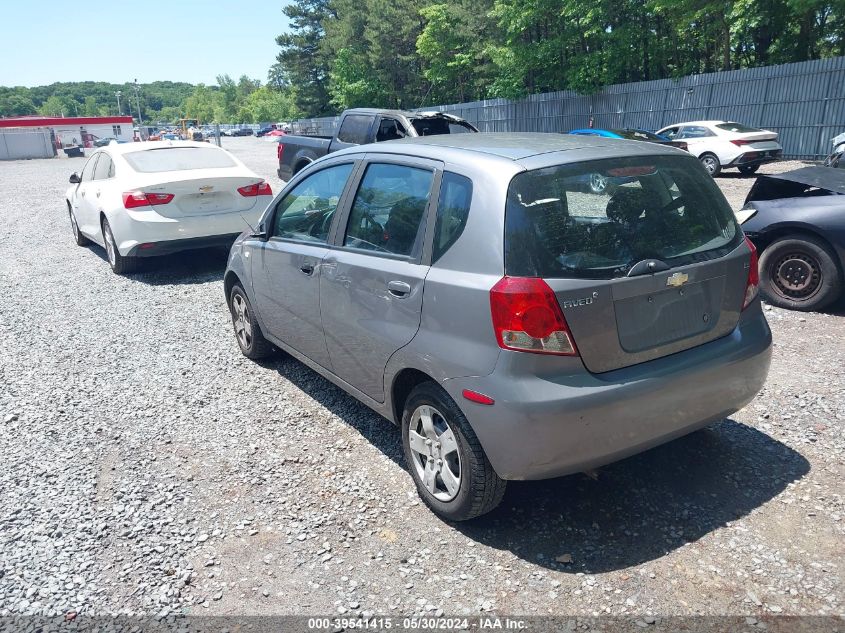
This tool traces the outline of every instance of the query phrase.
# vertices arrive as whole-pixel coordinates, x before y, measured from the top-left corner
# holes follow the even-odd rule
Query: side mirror
[[[79,175],[75,172],[70,176],[69,181],[72,184],[77,184],[81,182]]]

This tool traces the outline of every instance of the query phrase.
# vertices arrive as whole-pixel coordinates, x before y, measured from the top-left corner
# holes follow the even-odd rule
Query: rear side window
[[[421,245],[426,208],[428,204],[433,175],[430,170],[402,165],[373,163],[368,166],[355,197],[348,223],[343,245],[375,252],[412,257],[417,254]]]
[[[236,166],[235,161],[223,150],[211,147],[168,147],[148,150],[131,152],[124,154],[124,158],[135,171],[143,173],[150,173],[217,168],[227,168]]]
[[[114,167],[111,159],[106,153],[101,153],[95,169],[94,176],[94,180],[102,180],[110,178],[114,175]]]
[[[367,143],[369,130],[375,117],[364,115],[349,115],[344,118],[337,136],[338,141],[345,143],[359,144],[363,144]]]
[[[472,196],[472,185],[471,180],[463,176],[449,172],[444,172],[442,178],[435,226],[432,262],[436,261],[455,243],[462,233],[467,222]]]
[[[742,233],[727,202],[713,181],[692,158],[652,156],[601,160],[525,172],[514,177],[509,187],[506,208],[505,248],[506,275],[535,277],[609,279],[625,276],[633,265],[645,259],[659,259],[673,267],[726,255],[741,242]]]
[[[684,126],[681,131],[681,133],[676,137],[679,139],[689,139],[710,137],[715,135],[711,130],[703,126]]]

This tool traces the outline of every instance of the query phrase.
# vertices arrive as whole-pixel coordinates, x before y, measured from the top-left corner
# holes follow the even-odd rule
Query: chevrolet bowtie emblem
[[[213,190],[213,186],[203,186],[199,188],[200,191],[205,193]]]
[[[685,273],[676,272],[669,276],[666,282],[668,286],[678,287],[686,283],[689,279],[689,275]]]

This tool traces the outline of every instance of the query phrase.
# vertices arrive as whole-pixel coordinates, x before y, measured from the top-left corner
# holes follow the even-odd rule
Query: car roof
[[[551,133],[467,133],[463,134],[448,134],[409,138],[358,146],[338,152],[332,155],[374,152],[404,154],[412,153],[418,156],[442,161],[466,160],[480,155],[503,162],[520,162],[529,161],[533,164],[539,163],[534,158],[549,156],[548,164],[605,158],[621,155],[645,155],[662,154],[677,155],[681,150],[652,143],[594,136]]]
[[[660,129],[664,129],[670,127],[689,125],[697,125],[712,126],[716,125],[730,122],[731,121],[719,120],[701,120],[699,121],[692,121],[675,123],[668,125],[664,126]]]

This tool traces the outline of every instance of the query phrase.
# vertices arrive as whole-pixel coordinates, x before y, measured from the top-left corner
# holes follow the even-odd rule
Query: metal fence
[[[845,56],[822,60],[689,76],[681,78],[613,85],[596,94],[584,96],[568,91],[532,95],[520,101],[499,99],[423,108],[451,113],[463,117],[484,132],[561,132],[589,126],[591,116],[595,128],[634,128],[656,130],[668,125],[685,121],[723,119],[777,131],[787,158],[819,159],[830,153],[830,139],[845,130]],[[316,134],[332,134],[338,117],[298,120],[293,129],[307,129]]]
[[[0,160],[11,160],[41,158],[50,158],[56,156],[56,150],[52,140],[50,130],[46,128],[5,128],[0,130]]]

